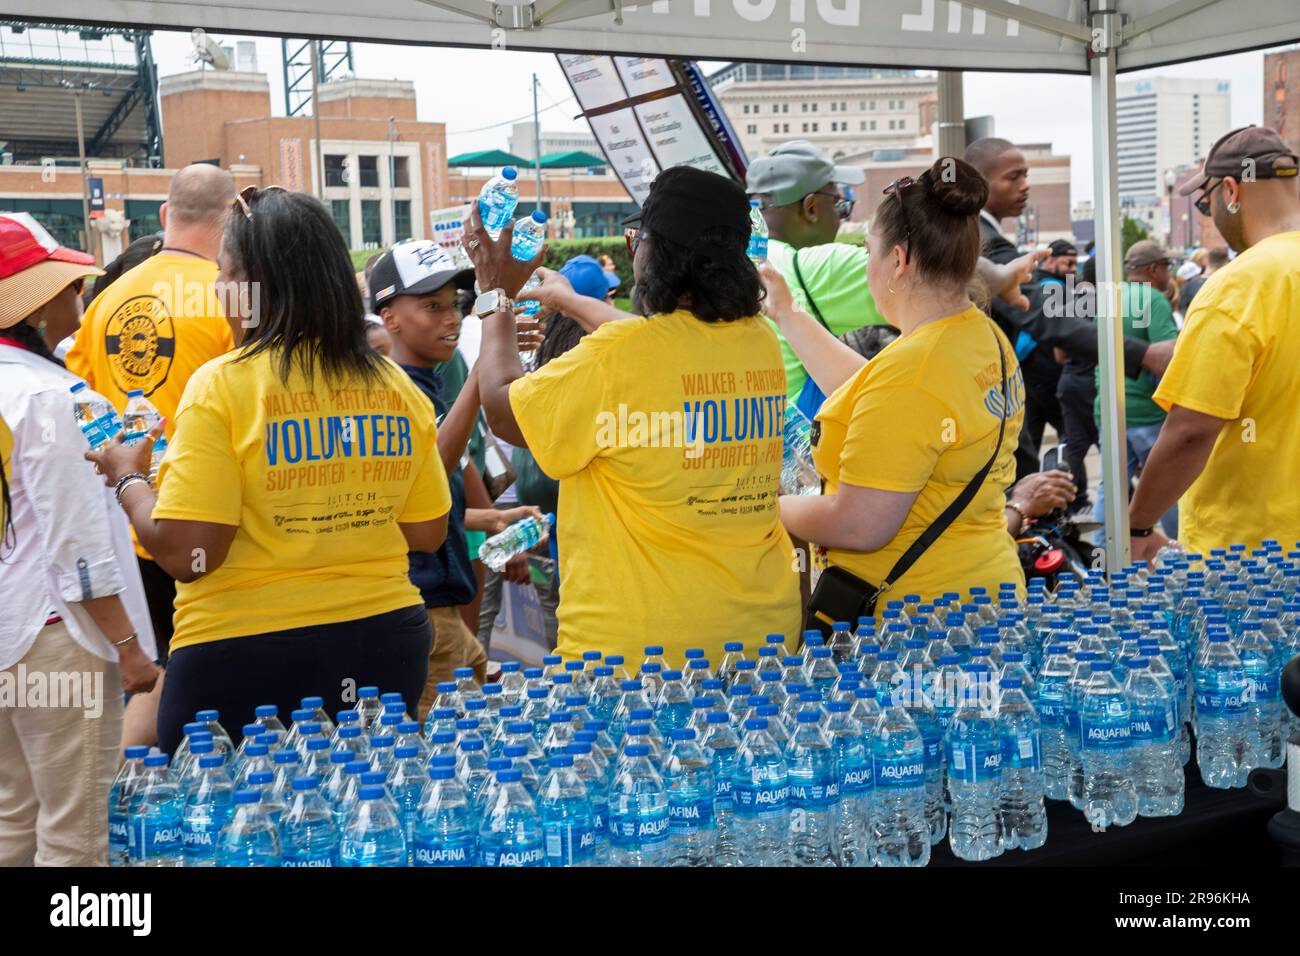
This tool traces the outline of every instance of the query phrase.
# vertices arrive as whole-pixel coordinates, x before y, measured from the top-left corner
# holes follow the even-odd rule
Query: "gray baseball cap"
[[[795,140],[780,145],[754,161],[748,168],[746,180],[746,192],[753,196],[762,195],[770,197],[770,205],[779,206],[794,203],[828,183],[859,185],[865,182],[865,171],[860,168],[834,165],[815,145],[805,140]]]

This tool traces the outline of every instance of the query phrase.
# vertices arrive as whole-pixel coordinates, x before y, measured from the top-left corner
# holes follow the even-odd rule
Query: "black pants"
[[[157,644],[157,661],[161,667],[167,665],[170,641],[173,633],[173,621],[176,581],[153,560],[137,557],[149,613]]]
[[[1065,459],[1074,479],[1078,495],[1070,509],[1077,510],[1089,507],[1088,480],[1085,459],[1091,447],[1099,444],[1099,435],[1094,416],[1095,384],[1091,381],[1072,376],[1063,375],[1058,388],[1058,396],[1064,422]]]
[[[158,714],[158,747],[171,754],[183,737],[182,725],[193,720],[198,709],[218,709],[221,723],[238,746],[244,724],[253,721],[256,705],[275,704],[285,725],[304,696],[320,695],[329,714],[355,705],[357,687],[375,684],[381,692],[400,691],[409,711],[417,705],[425,684],[432,634],[425,607],[418,605],[356,620],[222,640],[179,648],[171,657]]]
[[[1061,408],[1054,393],[1055,383],[1036,383],[1026,380],[1025,414],[1016,455],[1017,481],[1040,470],[1041,443],[1046,425],[1050,423],[1059,435],[1064,429],[1061,413]]]

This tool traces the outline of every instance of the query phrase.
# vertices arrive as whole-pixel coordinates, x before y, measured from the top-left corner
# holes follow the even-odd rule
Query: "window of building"
[[[789,113],[789,105],[790,104],[786,103],[782,105],[782,113]]]
[[[876,131],[877,127],[877,124],[875,120],[870,120],[869,127],[870,131]]]
[[[875,110],[877,107],[877,101],[871,100],[868,104],[869,110]]]
[[[801,132],[806,133],[808,132],[808,124],[809,123],[805,122],[801,124]]]
[[[361,211],[362,245],[366,248],[376,247],[382,244],[382,208],[380,200],[361,200]]]
[[[889,130],[896,130],[896,121],[891,119],[889,122]]]
[[[838,103],[832,102],[830,105],[831,111],[834,112],[838,111]]]
[[[364,188],[375,188],[379,187],[378,159],[375,155],[358,157],[358,173],[359,185]]]
[[[402,156],[395,156],[392,160],[392,184],[394,188],[409,188],[410,183],[408,157]]]
[[[337,155],[325,154],[324,159],[324,165],[325,185],[339,187],[348,185],[347,157],[343,155]]]
[[[399,241],[406,238],[410,238],[412,233],[411,210],[411,200],[395,200],[393,205],[394,223],[394,241]]]
[[[818,103],[815,102],[811,104],[811,112],[818,112]]]
[[[782,123],[782,132],[787,133],[789,132],[789,123]]]
[[[813,122],[811,131],[816,134],[819,130],[819,125],[817,122]]]
[[[808,112],[809,105],[806,101],[801,104],[801,112]]]
[[[350,201],[345,199],[333,199],[329,201],[331,217],[341,232],[346,246],[352,249],[350,213]]]
[[[867,121],[860,121],[860,131],[867,131]]]
[[[750,104],[743,104],[742,109],[743,114],[749,114],[750,110]]]
[[[842,101],[840,103],[840,112],[847,112],[847,103]]]
[[[124,214],[130,222],[129,229],[129,237],[132,241],[162,230],[160,214],[161,201],[153,200],[143,200],[125,199],[124,204]]]
[[[867,110],[867,101],[860,101],[859,108],[861,110]]]

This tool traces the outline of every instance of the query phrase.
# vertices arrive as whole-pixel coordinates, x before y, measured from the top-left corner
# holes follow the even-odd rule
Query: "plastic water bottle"
[[[608,789],[609,779],[590,740],[582,739],[570,744],[566,748],[573,761],[573,769],[586,788],[587,799],[591,807],[593,846],[593,858],[590,865],[603,865],[607,858],[609,845],[608,832]],[[583,731],[579,734],[590,734],[594,737],[594,732]]]
[[[92,449],[98,449],[109,441],[122,430],[122,424],[113,406],[107,400],[89,391],[86,382],[78,382],[69,388],[73,397],[74,418]]]
[[[417,747],[408,745],[396,749],[396,759],[389,773],[386,784],[397,805],[407,845],[408,857],[413,853],[413,829],[426,779],[423,760]]]
[[[351,807],[340,838],[339,857],[340,865],[348,867],[401,867],[407,863],[406,837],[401,821],[391,802],[386,788],[381,784],[363,784],[358,791],[356,801]]]
[[[1251,746],[1252,732],[1248,693],[1252,685],[1239,656],[1232,646],[1230,633],[1225,628],[1207,632],[1205,645],[1198,654],[1193,672],[1197,726],[1197,760],[1205,786],[1224,789],[1244,786],[1249,769],[1248,753]]]
[[[281,858],[281,846],[277,827],[272,821],[262,802],[262,793],[259,789],[246,788],[235,792],[233,814],[219,834],[217,848],[217,867],[279,867]]]
[[[127,444],[136,444],[146,440],[150,431],[162,421],[161,416],[153,405],[145,398],[142,390],[132,390],[127,392],[127,401],[122,415],[123,425],[123,441]],[[167,448],[167,440],[165,435],[160,435],[151,449],[150,479],[155,479]]]
[[[485,565],[495,572],[501,572],[511,558],[530,549],[547,538],[555,521],[555,514],[548,514],[543,521],[532,516],[526,517],[510,525],[503,531],[486,540],[481,546],[478,555]]]
[[[1276,656],[1273,644],[1265,637],[1259,620],[1245,620],[1240,623],[1240,635],[1236,645],[1248,682],[1248,710],[1251,735],[1248,739],[1251,746],[1250,767],[1278,768],[1282,766],[1285,756],[1282,733],[1282,705],[1280,695],[1280,681],[1281,665]]]
[[[1176,706],[1168,688],[1151,669],[1147,657],[1135,657],[1126,661],[1127,674],[1124,689],[1131,705],[1131,772],[1137,794],[1139,815],[1146,817],[1171,816],[1181,813],[1184,803],[1184,775],[1176,744]]]
[[[1132,709],[1127,695],[1114,679],[1112,662],[1092,661],[1091,675],[1084,687],[1079,713],[1083,775],[1083,813],[1095,830],[1103,830],[1112,825],[1126,826],[1136,818],[1138,810],[1137,795],[1132,776],[1131,757]]]
[[[924,641],[908,640],[908,657],[902,679],[895,687],[895,692],[923,736],[926,785],[926,818],[932,844],[938,844],[946,834],[948,824],[945,797],[945,769],[946,757],[943,732],[935,710],[931,692],[935,666],[924,653]],[[987,681],[987,673],[981,672],[981,676]],[[931,683],[927,686],[927,676]]]
[[[234,785],[226,769],[224,757],[218,754],[207,754],[199,757],[197,774],[194,778],[182,812],[182,841],[184,865],[188,867],[216,866],[216,850],[219,833],[233,811]]]
[[[338,849],[338,833],[332,811],[320,792],[317,777],[299,777],[293,780],[291,798],[280,822],[281,867],[333,867]]]
[[[834,848],[836,865],[848,867],[874,866],[870,840],[869,822],[874,789],[869,746],[864,727],[851,714],[851,703],[847,700],[835,700],[827,704],[829,715],[825,731],[834,751],[839,783],[839,800],[836,807]]]
[[[476,863],[477,821],[464,785],[455,778],[454,768],[447,766],[431,766],[427,772],[429,783],[424,789],[413,830],[412,864],[417,867],[469,867]]]
[[[747,255],[756,266],[767,260],[769,234],[765,221],[762,215],[759,200],[750,200],[750,210],[749,214],[751,230],[747,248]]]
[[[1002,781],[1002,739],[995,715],[977,680],[969,680],[962,688],[962,702],[955,714],[948,738],[948,762],[949,786],[952,802],[952,818],[949,837],[953,854],[963,860],[980,861],[1000,856],[1004,849],[1000,797]],[[971,663],[968,668],[979,666]]]
[[[821,729],[819,712],[810,708],[798,712],[796,728],[787,749],[791,853],[795,866],[834,866],[838,853],[836,844],[839,798],[839,772],[834,748]]]
[[[647,743],[632,743],[627,745],[617,767],[609,794],[610,862],[616,866],[661,866],[667,864],[669,827],[668,797],[662,777],[650,759],[651,749]]]
[[[690,691],[682,678],[682,672],[675,670],[669,670],[662,673],[663,682],[656,701],[654,717],[655,723],[663,734],[667,736],[674,729],[686,726],[690,717],[693,698]]]
[[[703,746],[709,758],[715,786],[713,807],[716,835],[714,854],[714,865],[727,867],[739,865],[736,842],[733,772],[740,741],[726,712],[714,710],[706,719]]]
[[[527,262],[536,257],[545,241],[547,216],[541,209],[535,209],[529,216],[518,219],[514,226],[511,245],[511,256],[518,261]]]
[[[134,867],[179,867],[183,865],[183,834],[182,819],[183,803],[177,784],[168,778],[168,757],[164,754],[151,754],[143,758],[143,776],[135,788],[128,812],[130,865]]]
[[[1067,789],[1067,798],[1076,809],[1083,810],[1084,775],[1082,757],[1082,733],[1080,725],[1080,714],[1085,687],[1091,676],[1091,665],[1098,655],[1095,651],[1077,651],[1073,653],[1071,675],[1067,685],[1066,704],[1066,732],[1067,744],[1070,750],[1070,772]]]
[[[740,866],[783,866],[789,863],[789,766],[783,753],[768,732],[768,721],[762,717],[745,720],[745,733],[732,766],[732,791],[735,808],[736,850]]]
[[[109,866],[124,867],[130,864],[129,848],[130,844],[129,811],[131,801],[137,785],[145,776],[144,760],[150,749],[144,746],[129,746],[124,751],[125,759],[110,787],[108,801]]]
[[[496,771],[496,785],[489,804],[485,805],[478,833],[478,864],[487,867],[539,867],[545,864],[544,844],[542,825],[535,802],[523,786],[521,770],[513,767]]]
[[[930,833],[925,814],[926,787],[923,737],[911,717],[900,703],[886,697],[881,715],[870,737],[875,795],[871,827],[877,862],[881,866],[903,866],[924,867],[929,861],[931,849]]]
[[[669,734],[671,744],[664,760],[663,777],[668,796],[669,826],[669,866],[712,866],[717,840],[714,807],[716,787],[710,758],[697,741],[697,732],[691,728],[674,728]]]
[[[573,755],[566,753],[553,753],[547,760],[549,770],[541,782],[537,804],[542,827],[545,865],[549,867],[582,867],[594,865],[595,852],[595,821],[586,786],[574,767]]]
[[[814,495],[821,493],[821,478],[812,462],[811,441],[811,424],[805,415],[792,403],[786,403],[783,430],[783,448],[780,489],[783,494]]]
[[[518,202],[517,170],[511,166],[505,166],[498,175],[489,180],[481,189],[478,199],[479,216],[492,239],[496,240],[506,225],[510,222]]]
[[[1042,760],[1042,738],[1040,722],[1019,678],[1007,677],[1000,680],[996,721],[1002,748],[1001,780],[998,796],[998,806],[1005,849],[1033,850],[1043,845],[1047,836],[1047,821],[1044,800],[1044,772]]]

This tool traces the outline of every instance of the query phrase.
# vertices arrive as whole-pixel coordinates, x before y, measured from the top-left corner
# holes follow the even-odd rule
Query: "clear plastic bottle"
[[[821,478],[812,462],[811,441],[811,423],[793,402],[787,402],[784,413],[783,434],[783,449],[780,488],[782,494],[805,495],[817,495],[821,493]]]
[[[948,760],[949,786],[952,802],[952,818],[949,837],[953,854],[961,860],[982,861],[1000,856],[1004,849],[1000,796],[1002,779],[1002,741],[995,715],[982,695],[977,681],[970,680],[962,687],[962,702],[954,717],[948,738]]]
[[[129,848],[130,844],[129,809],[135,789],[145,775],[144,760],[150,749],[144,746],[128,746],[123,753],[125,758],[110,787],[108,801],[109,866],[114,867],[124,867],[130,864]]]
[[[1168,686],[1151,668],[1149,659],[1139,656],[1126,661],[1127,674],[1124,689],[1131,705],[1131,774],[1137,794],[1139,815],[1144,817],[1173,816],[1182,812],[1184,801],[1184,774],[1177,752],[1176,731],[1177,720],[1175,703]]]
[[[215,709],[205,709],[197,712],[195,717],[196,721],[204,724],[204,729],[213,734],[214,742],[216,748],[215,752],[226,754],[233,752],[235,748],[231,738],[219,721],[219,712]]]
[[[1104,830],[1112,826],[1124,826],[1134,821],[1138,811],[1138,801],[1132,773],[1131,760],[1132,707],[1126,694],[1114,679],[1112,662],[1107,661],[1091,661],[1091,673],[1083,689],[1079,712],[1083,774],[1083,810],[1085,817],[1095,830]]]
[[[218,835],[233,810],[234,785],[226,769],[223,755],[207,754],[199,757],[197,763],[198,771],[192,782],[182,813],[182,841],[184,865],[188,867],[216,866],[216,848]]]
[[[656,725],[666,737],[672,730],[686,726],[690,718],[693,698],[690,690],[682,679],[682,672],[675,670],[663,671],[663,683],[656,699],[654,718]]]
[[[924,743],[920,730],[902,705],[887,699],[870,737],[875,787],[875,799],[871,821],[872,838],[878,865],[890,867],[898,866],[923,867],[929,862],[931,850],[930,831],[926,821]]]
[[[333,867],[338,849],[338,833],[331,808],[321,794],[317,778],[308,775],[293,779],[289,803],[280,821],[281,867]]]
[[[568,745],[567,750],[573,761],[573,769],[586,788],[586,792],[591,811],[592,853],[589,865],[598,866],[607,863],[609,847],[608,818],[609,814],[608,797],[609,779],[596,754],[591,740],[580,739]],[[582,730],[579,734],[591,734],[594,738],[594,732]]]
[[[150,431],[163,420],[153,405],[145,397],[142,390],[129,390],[127,394],[127,401],[122,415],[123,429],[123,443],[128,444],[136,444],[146,440]],[[151,450],[150,479],[155,481],[167,447],[167,440],[165,435],[159,435]]]
[[[762,717],[745,720],[745,732],[732,767],[732,794],[735,805],[734,828],[738,866],[783,866],[789,863],[789,789],[788,764],[783,753],[768,732],[768,721]]]
[[[357,798],[350,808],[340,837],[339,864],[346,867],[405,867],[408,858],[404,828],[387,790],[382,783],[363,783],[357,793]]]
[[[476,863],[477,821],[464,786],[455,777],[453,767],[435,766],[426,771],[429,781],[423,792],[413,832],[412,864],[417,867],[469,867]]]
[[[217,866],[247,868],[279,867],[281,859],[281,846],[277,829],[263,805],[261,790],[246,787],[235,792],[233,813],[219,834],[217,848]]]
[[[1197,726],[1197,762],[1205,785],[1219,790],[1244,786],[1249,769],[1248,755],[1252,733],[1248,694],[1251,684],[1240,658],[1232,646],[1231,635],[1226,628],[1216,628],[1207,632],[1204,646],[1198,654],[1193,672]]]
[[[111,403],[89,390],[85,382],[77,382],[69,388],[73,398],[73,407],[74,419],[92,449],[98,449],[109,441],[122,430],[122,423]]]
[[[663,778],[668,797],[669,823],[669,843],[668,866],[711,866],[713,862],[717,839],[714,811],[715,782],[709,757],[697,742],[697,733],[693,728],[681,727],[669,731],[670,746],[664,760]]]
[[[1282,704],[1280,694],[1280,680],[1281,666],[1276,656],[1272,642],[1265,637],[1260,620],[1245,620],[1240,623],[1236,648],[1249,682],[1248,695],[1248,707],[1251,733],[1249,737],[1251,754],[1249,761],[1250,767],[1280,768],[1286,758],[1282,733]]]
[[[726,867],[739,865],[736,842],[733,774],[736,757],[740,744],[740,738],[732,727],[730,718],[725,711],[713,710],[707,718],[703,746],[709,757],[715,785],[713,808],[717,838],[714,851],[714,865]]]
[[[760,202],[756,200],[750,200],[750,235],[747,247],[747,255],[756,266],[767,260],[768,244],[768,229],[762,214]]]
[[[835,822],[836,836],[834,843],[836,865],[844,867],[868,867],[874,865],[874,852],[871,844],[869,823],[874,796],[874,789],[869,739],[865,728],[852,715],[850,701],[836,700],[827,704],[829,715],[826,732],[835,754],[840,790]]]
[[[166,754],[151,754],[143,758],[143,775],[134,789],[128,813],[129,835],[128,849],[130,865],[134,867],[179,867],[183,865],[183,830],[182,823],[183,801],[177,784],[168,777],[168,759]]]
[[[495,241],[512,218],[518,202],[517,170],[511,166],[505,166],[498,175],[489,180],[481,189],[478,198],[478,206],[480,218],[487,232]]]
[[[527,262],[536,257],[545,242],[547,217],[546,213],[536,208],[530,215],[517,220],[514,226],[511,245],[511,255],[516,261]]]
[[[377,721],[383,710],[379,695],[379,687],[371,685],[357,688],[357,700],[355,709],[360,716],[359,721],[363,732],[369,733],[372,725]]]
[[[542,519],[531,516],[520,519],[501,532],[487,539],[480,547],[478,558],[493,571],[500,572],[512,557],[531,549],[549,536],[550,530],[554,525],[555,518],[553,514],[548,514]]]
[[[1073,670],[1068,643],[1055,643],[1048,646],[1039,675],[1034,701],[1040,721],[1045,794],[1053,800],[1069,800],[1070,781],[1073,771],[1074,758],[1067,725],[1067,711],[1070,691],[1069,682]]]
[[[573,766],[573,755],[566,753],[551,753],[547,761],[549,770],[541,782],[537,804],[542,827],[545,865],[549,867],[586,867],[594,864],[595,844],[595,827],[592,809],[586,785]]]
[[[1020,680],[1015,677],[1000,678],[998,707],[996,720],[1002,748],[1002,763],[998,805],[1005,849],[1033,850],[1043,845],[1047,836],[1047,820],[1044,799],[1044,773],[1042,759],[1042,738],[1039,720]]]
[[[513,767],[497,771],[495,788],[490,802],[485,806],[478,834],[479,865],[487,867],[538,867],[546,865],[542,825],[535,802],[523,786],[521,770]]]
[[[669,822],[667,793],[662,778],[650,759],[650,746],[645,743],[627,744],[617,765],[609,796],[611,849],[611,864],[618,866],[661,866],[667,864]]]

